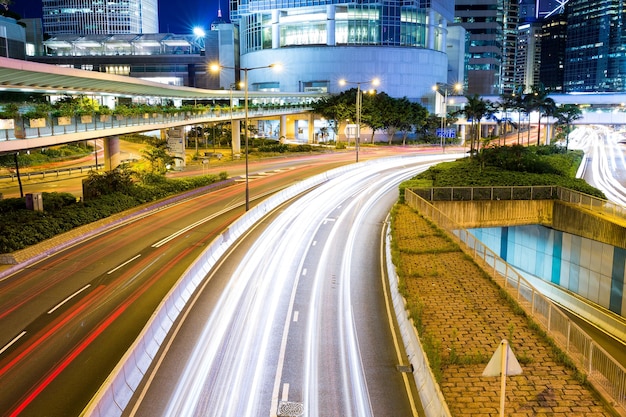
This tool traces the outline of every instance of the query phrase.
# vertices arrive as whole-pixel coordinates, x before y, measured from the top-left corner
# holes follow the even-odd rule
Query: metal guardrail
[[[20,172],[20,177],[29,180],[39,177],[43,179],[50,177],[58,177],[63,174],[71,175],[74,174],[80,174],[87,172],[104,168],[104,164],[99,164],[97,165],[90,165],[75,167],[71,167],[49,170]],[[17,174],[15,173],[0,175],[0,180],[7,179],[13,181],[17,181]]]
[[[510,265],[472,235],[423,198],[411,190],[405,189],[405,200],[407,204],[429,218],[441,228],[445,230],[463,247],[490,269],[494,280],[505,289],[509,290],[523,308],[546,329],[547,333],[553,337],[559,347],[564,350],[587,375],[590,381],[595,384],[626,412],[626,369],[622,366],[577,325],[573,322],[550,300],[544,296]]]

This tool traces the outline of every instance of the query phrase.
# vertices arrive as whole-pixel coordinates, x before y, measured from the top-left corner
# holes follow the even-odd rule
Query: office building
[[[49,35],[78,34],[82,35],[99,34],[106,35],[129,34],[141,34],[158,33],[158,7],[157,0],[136,0],[114,1],[90,0],[42,0],[43,12],[42,16],[44,32]]]
[[[467,74],[467,93],[483,95],[497,95],[510,90],[514,87],[516,32],[518,21],[519,6],[517,0],[487,0],[479,2],[472,0],[457,0],[455,4],[455,21],[464,27],[469,34],[469,38]]]
[[[525,92],[531,91],[533,86],[538,87],[541,83],[540,79],[542,27],[539,22],[533,21],[519,25],[518,30],[516,51],[515,58],[515,74],[514,85],[518,87],[522,87]]]
[[[19,59],[25,59],[25,49],[26,37],[24,27],[18,24],[15,19],[2,16],[0,16],[0,56],[5,57]]]
[[[611,0],[599,2],[590,0],[569,1],[566,6],[567,20],[567,38],[565,56],[565,75],[564,86],[567,92],[621,92],[626,91],[626,50],[624,46],[624,39],[626,31],[622,21],[626,10],[623,1]]]
[[[547,18],[542,21],[541,43],[541,56],[540,77],[541,83],[547,91],[562,93],[564,90],[565,54],[567,34],[567,20],[565,14],[556,14]]]
[[[362,88],[370,88],[369,82],[375,78],[381,79],[379,89],[394,97],[405,97],[423,103],[434,100],[432,85],[461,81],[448,79],[447,26],[453,20],[454,0],[435,0],[420,2],[408,2],[401,0],[386,0],[355,2],[343,2],[335,0],[269,1],[230,0],[230,20],[239,26],[241,66],[247,68],[265,67],[278,61],[284,66],[280,75],[267,68],[249,72],[249,89],[254,90],[310,91],[335,93],[361,84]],[[349,82],[343,86],[339,83],[342,78]]]

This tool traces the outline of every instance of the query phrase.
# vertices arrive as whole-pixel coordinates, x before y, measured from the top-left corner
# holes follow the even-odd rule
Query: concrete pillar
[[[308,136],[307,141],[310,145],[311,144],[315,142],[314,138],[315,138],[314,117],[313,113],[309,113],[308,116]]]
[[[232,149],[233,155],[241,154],[241,120],[233,120],[231,128]]]
[[[280,116],[279,127],[279,139],[282,138],[286,138],[287,130],[287,117],[286,115],[282,115]]]
[[[445,53],[447,53],[447,31],[447,22],[445,19],[441,19],[441,32],[442,30],[441,39],[441,51]]]
[[[104,167],[105,171],[111,171],[119,166],[121,161],[120,149],[119,136],[111,136],[103,138],[104,162]]]
[[[327,39],[327,46],[336,46],[335,29],[335,11],[336,5],[327,5],[326,9],[327,17],[326,25]]]
[[[435,34],[437,29],[436,24],[435,13],[432,7],[429,11],[427,23],[427,36],[426,43],[427,41],[426,49],[434,49],[435,41]]]
[[[279,15],[279,11],[277,10],[273,10],[272,13],[272,21],[271,25],[272,29],[272,49],[279,49],[280,47],[280,38]]]
[[[460,127],[460,136],[461,140],[460,145],[463,146],[465,145],[466,137],[466,126],[465,124],[461,124]]]

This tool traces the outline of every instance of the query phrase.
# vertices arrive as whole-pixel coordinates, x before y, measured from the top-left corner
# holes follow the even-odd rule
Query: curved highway
[[[384,220],[397,197],[397,185],[443,157],[400,158],[366,166],[331,180],[276,211],[271,218],[256,227],[212,272],[175,329],[174,338],[169,340],[126,416],[265,416],[288,415],[327,416],[416,416],[420,407],[410,374],[401,372],[399,366],[408,363],[400,345],[394,344],[393,321],[384,300],[381,236]],[[446,155],[448,161],[456,156]]]
[[[626,144],[622,143],[623,136],[605,126],[596,126],[592,127],[579,127],[570,134],[570,148],[584,150],[586,157],[586,164],[583,168],[582,178],[595,187],[603,191],[607,199],[622,206],[626,206]]]

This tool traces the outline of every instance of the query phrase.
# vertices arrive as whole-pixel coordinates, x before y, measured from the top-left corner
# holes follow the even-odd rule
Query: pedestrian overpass
[[[197,126],[250,119],[279,120],[279,137],[306,130],[307,140],[312,143],[313,129],[303,129],[304,124],[313,127],[313,116],[310,112],[312,103],[325,95],[318,93],[291,93],[271,91],[209,90],[162,84],[130,77],[61,67],[0,57],[0,91],[35,93],[59,97],[65,95],[84,95],[103,105],[113,108],[119,99],[133,100],[151,104],[166,101],[178,104],[194,102],[222,103],[218,111],[166,113],[154,113],[131,116],[110,116],[106,118],[72,116],[69,122],[63,123],[50,117],[35,124],[27,123],[23,120],[0,120],[0,154],[10,153],[80,141],[102,139],[104,143],[106,169],[113,168],[119,164],[119,147],[118,140],[120,135],[153,131],[167,132],[189,126]],[[240,123],[232,123],[233,153],[240,154]],[[246,111],[237,106],[247,101],[251,109]]]

